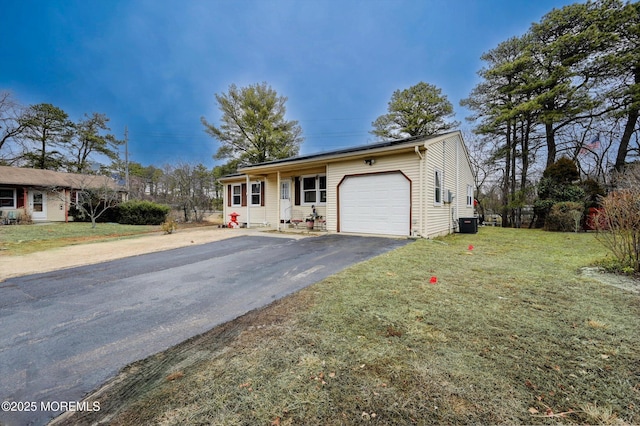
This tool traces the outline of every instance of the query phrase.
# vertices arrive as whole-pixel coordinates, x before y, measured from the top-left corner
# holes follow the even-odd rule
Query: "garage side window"
[[[0,188],[0,208],[16,208],[16,190],[9,188]]]
[[[473,186],[471,185],[467,185],[467,207],[472,207],[474,198],[473,195]]]
[[[442,172],[436,168],[435,172],[434,181],[434,203],[438,205],[442,203]]]

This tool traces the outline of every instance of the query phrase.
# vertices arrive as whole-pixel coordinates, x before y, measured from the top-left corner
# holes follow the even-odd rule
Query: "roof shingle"
[[[6,166],[0,166],[0,185],[18,185],[40,187],[49,187],[72,188],[76,189],[85,188],[100,188],[106,186],[112,189],[119,190],[124,190],[114,180],[106,176],[79,174],[59,172],[48,170],[25,168]]]

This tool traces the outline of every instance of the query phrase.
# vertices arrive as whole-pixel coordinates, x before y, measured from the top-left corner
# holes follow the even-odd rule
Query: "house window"
[[[472,207],[473,205],[473,198],[474,200],[473,193],[473,186],[471,185],[467,185],[467,207]]]
[[[322,203],[326,203],[326,175],[320,176],[310,176],[302,178],[302,189],[301,187],[303,203],[307,204]]]
[[[0,208],[16,208],[16,190],[8,188],[0,188]]]
[[[435,186],[434,199],[434,203],[437,204],[441,204],[442,202],[442,172],[439,170],[435,170],[435,181],[434,188]]]
[[[316,177],[304,177],[303,180],[303,187],[302,185],[304,203],[316,203]]]
[[[319,187],[319,202],[322,203],[326,203],[326,176],[320,176],[318,177]]]
[[[252,183],[251,186],[251,205],[261,205],[261,183]]]
[[[242,187],[239,183],[238,185],[232,185],[232,206],[241,206],[242,198]]]

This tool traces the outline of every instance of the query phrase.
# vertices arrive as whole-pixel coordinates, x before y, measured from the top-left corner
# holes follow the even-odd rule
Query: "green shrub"
[[[117,205],[106,209],[100,216],[96,218],[96,222],[101,223],[119,223],[119,206]],[[72,217],[74,222],[91,222],[91,218],[86,212],[90,210],[89,205],[85,204],[84,211],[75,205],[70,206],[69,211],[69,216]],[[97,207],[97,210],[102,210],[104,206],[102,203]]]
[[[555,204],[551,208],[545,221],[544,229],[548,231],[573,232],[577,232],[580,228],[581,221],[584,211],[584,206],[582,203],[574,202],[560,202]]]
[[[606,272],[633,276],[636,272],[633,267],[629,266],[629,260],[622,260],[615,258],[606,257],[595,262],[594,261],[594,265],[599,267],[605,270]]]
[[[133,225],[160,225],[165,221],[170,210],[169,206],[158,204],[148,201],[128,201],[119,205],[119,223]]]

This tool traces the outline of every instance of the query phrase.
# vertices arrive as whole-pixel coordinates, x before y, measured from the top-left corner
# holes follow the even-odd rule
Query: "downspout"
[[[415,152],[419,158],[419,199],[418,230],[418,234],[423,237],[424,233],[424,218],[425,214],[424,201],[424,185],[424,162],[425,156],[422,155],[420,151],[419,146],[414,146]]]
[[[250,228],[250,224],[251,220],[250,215],[251,193],[250,180],[250,176],[246,174],[246,192],[245,196],[246,202],[246,209],[247,215],[246,213],[247,221],[247,228]]]

